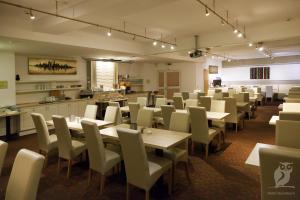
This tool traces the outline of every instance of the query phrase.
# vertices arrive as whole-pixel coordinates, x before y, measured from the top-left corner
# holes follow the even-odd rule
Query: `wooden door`
[[[165,72],[161,71],[163,72],[158,72],[158,94],[161,95],[165,95]]]
[[[162,71],[157,75],[159,76],[158,81],[159,94],[165,95],[166,98],[171,99],[173,98],[173,94],[180,91],[180,72],[178,71]]]
[[[209,87],[209,76],[208,69],[204,69],[203,73],[204,87],[204,91],[206,95],[207,95],[207,94]]]

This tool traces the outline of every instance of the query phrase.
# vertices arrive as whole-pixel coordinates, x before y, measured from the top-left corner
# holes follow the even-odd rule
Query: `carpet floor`
[[[269,125],[268,122],[272,115],[279,113],[277,107],[280,102],[275,102],[260,106],[256,109],[255,116],[250,120],[245,120],[245,124],[244,128],[236,133],[234,128],[228,127],[226,131],[226,144],[221,151],[214,153],[210,153],[207,160],[203,160],[203,152],[201,146],[195,146],[195,151],[194,155],[190,156],[191,162],[189,167],[191,179],[191,184],[187,181],[183,165],[179,165],[176,171],[176,179],[173,195],[168,197],[167,184],[156,184],[151,191],[151,199],[206,200],[222,199],[234,200],[232,199],[251,200],[260,199],[260,183],[258,170],[246,167],[244,162],[257,142],[263,143],[274,144],[275,128]],[[38,190],[37,199],[49,200],[64,199],[62,200],[77,199],[102,199],[117,200],[126,198],[126,180],[124,176],[117,175],[111,175],[107,179],[103,196],[99,196],[99,177],[94,175],[91,185],[87,187],[88,167],[88,162],[79,162],[73,165],[71,178],[68,181],[66,177],[67,167],[67,163],[63,163],[62,168],[59,174],[57,172],[57,155],[50,155],[48,165],[43,171]],[[22,148],[26,148],[34,151],[38,151],[37,144],[37,138],[34,133],[33,135],[24,136],[9,142],[9,146],[2,173],[0,180],[0,187],[4,192],[6,187],[14,159],[18,151]],[[144,199],[144,191],[134,187],[131,192],[131,199]],[[5,195],[2,193],[0,199]]]

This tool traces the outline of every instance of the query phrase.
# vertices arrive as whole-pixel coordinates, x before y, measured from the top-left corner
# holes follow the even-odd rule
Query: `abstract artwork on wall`
[[[270,67],[253,67],[255,68],[250,68],[250,79],[270,79]]]
[[[28,73],[31,74],[57,75],[61,74],[62,75],[73,75],[77,73],[76,60],[59,59],[45,58],[28,58]]]

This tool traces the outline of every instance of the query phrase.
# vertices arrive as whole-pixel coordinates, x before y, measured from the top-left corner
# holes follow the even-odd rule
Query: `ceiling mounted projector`
[[[203,54],[204,53],[200,50],[198,50],[198,35],[195,35],[195,50],[194,50],[190,52],[189,51],[189,56],[192,58],[197,58],[202,56]]]

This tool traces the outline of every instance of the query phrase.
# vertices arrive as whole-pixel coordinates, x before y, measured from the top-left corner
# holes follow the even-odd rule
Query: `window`
[[[96,86],[99,87],[103,86],[104,91],[105,90],[109,90],[114,88],[114,84],[116,84],[116,68],[115,63],[111,62],[107,62],[97,61],[96,64]]]

